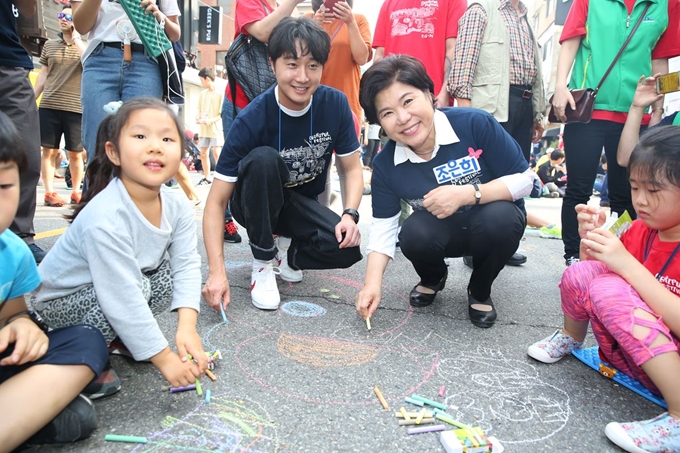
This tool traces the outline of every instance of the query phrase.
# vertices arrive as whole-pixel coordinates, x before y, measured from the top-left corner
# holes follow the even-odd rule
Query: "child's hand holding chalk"
[[[183,362],[177,354],[172,351],[168,346],[162,351],[151,358],[152,363],[157,367],[165,379],[174,387],[182,387],[194,383],[197,378],[202,376],[197,364],[188,360]]]
[[[583,204],[580,204],[575,207],[577,213],[578,229],[581,240],[585,237],[588,232],[600,227],[605,223],[607,217],[606,212],[601,210],[598,206],[591,206]]]

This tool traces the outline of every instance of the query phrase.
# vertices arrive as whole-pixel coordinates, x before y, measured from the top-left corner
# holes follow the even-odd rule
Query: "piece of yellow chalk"
[[[198,395],[202,395],[203,393],[201,385],[199,380],[197,378],[195,382],[196,390],[196,391]]]
[[[366,322],[367,330],[369,330],[370,332],[371,329],[370,316],[366,318]]]
[[[399,420],[398,423],[399,426],[403,426],[416,425],[416,420]],[[423,418],[420,423],[421,425],[428,424],[433,424],[437,421],[436,420],[435,418]]]
[[[407,415],[409,415],[409,417],[416,418],[419,414],[419,412],[407,412]],[[426,418],[433,417],[436,415],[428,411],[426,413],[424,417]],[[396,418],[403,418],[403,414],[400,412],[395,412],[394,414]]]
[[[388,403],[387,402],[380,391],[376,385],[374,388],[374,391],[384,409],[386,410],[389,409]]]
[[[407,412],[406,411],[404,407],[401,407],[400,410],[400,412],[405,420],[411,420],[411,418]]]
[[[424,407],[421,412],[419,414],[416,419],[416,424],[420,424],[423,418],[426,413],[426,409]]]
[[[209,369],[206,369],[205,372],[208,377],[212,380],[214,381],[218,379],[217,378]]]

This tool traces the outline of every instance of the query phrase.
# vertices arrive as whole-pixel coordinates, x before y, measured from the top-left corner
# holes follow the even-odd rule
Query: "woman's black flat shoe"
[[[422,285],[419,283],[414,287],[410,293],[409,298],[410,305],[414,307],[423,307],[428,306],[432,304],[438,292],[444,289],[448,273],[448,268],[444,275],[438,284],[434,286],[430,286]],[[435,292],[431,294],[421,292],[417,290],[418,286],[423,286],[430,289]]]
[[[479,302],[468,293],[469,312],[469,316],[472,323],[474,325],[481,328],[488,328],[492,327],[497,317],[497,314],[491,298],[488,299],[484,302]],[[472,307],[473,304],[490,305],[492,310],[488,311],[477,310]]]

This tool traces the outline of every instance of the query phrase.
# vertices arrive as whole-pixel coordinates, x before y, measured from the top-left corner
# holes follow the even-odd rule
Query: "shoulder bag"
[[[591,119],[594,108],[595,99],[599,90],[632,38],[646,14],[650,6],[649,2],[628,37],[595,89],[590,88],[582,89],[574,89],[570,90],[575,103],[575,109],[572,109],[568,103],[565,108],[566,123],[580,122],[583,123],[589,123]],[[548,118],[551,123],[562,123],[555,114],[554,107],[551,107]],[[554,94],[549,101],[552,105]]]
[[[236,103],[236,82],[240,85],[249,101],[251,101],[272,86],[276,80],[270,65],[267,44],[262,42],[247,34],[242,33],[234,40],[227,53],[225,59],[225,64],[234,107]],[[271,11],[268,6],[261,0],[260,1],[268,15]]]

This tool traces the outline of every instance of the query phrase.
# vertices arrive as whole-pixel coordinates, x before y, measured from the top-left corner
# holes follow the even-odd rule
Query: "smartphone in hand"
[[[657,94],[665,94],[677,91],[680,91],[680,71],[659,76],[656,81],[656,88]]]
[[[332,13],[335,5],[337,3],[340,1],[344,1],[342,0],[325,0],[324,3],[325,10]]]

